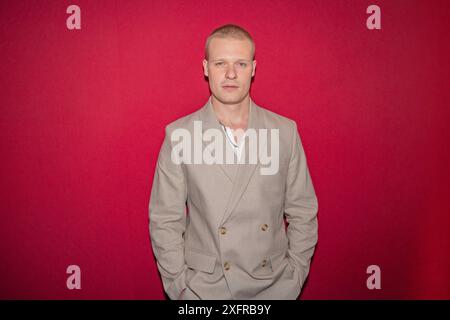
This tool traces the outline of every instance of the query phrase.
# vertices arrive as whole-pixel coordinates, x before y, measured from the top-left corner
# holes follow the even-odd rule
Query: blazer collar
[[[200,120],[202,121],[202,125],[204,129],[212,128],[216,128],[221,130],[221,126],[212,105],[212,97],[210,96],[208,100],[201,110],[200,115]],[[260,107],[255,104],[253,100],[249,97],[250,104],[249,107],[249,115],[248,119],[247,130],[249,128],[258,129],[265,128],[265,126],[261,112]]]

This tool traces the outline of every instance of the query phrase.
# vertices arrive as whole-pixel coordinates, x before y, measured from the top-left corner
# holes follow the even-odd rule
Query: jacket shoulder
[[[297,129],[297,125],[296,121],[285,116],[281,115],[263,107],[259,106],[258,106],[261,112],[264,116],[266,120],[266,124],[267,122],[271,127],[276,128],[291,130],[295,130]]]
[[[199,114],[202,109],[201,108],[191,113],[181,117],[167,124],[165,128],[166,132],[171,132],[176,129],[191,129],[193,125],[193,121],[199,119]]]

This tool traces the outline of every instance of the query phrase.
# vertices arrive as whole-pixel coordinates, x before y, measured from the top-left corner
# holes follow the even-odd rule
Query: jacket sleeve
[[[186,288],[185,279],[185,272],[186,268],[184,253],[184,234],[186,226],[186,208],[187,190],[185,178],[181,165],[172,162],[171,157],[172,144],[170,138],[170,132],[169,127],[166,127],[164,141],[161,148],[156,166],[150,198],[149,207],[149,229],[153,252],[157,262],[157,266],[161,276],[164,289],[169,297],[174,300],[179,298],[180,293]]]
[[[298,270],[300,288],[302,288],[309,272],[311,259],[313,255],[318,238],[318,224],[317,220],[318,202],[310,175],[305,154],[295,121],[291,146],[291,153],[287,176],[285,197],[284,212],[288,224],[287,231],[287,236],[289,241],[288,256],[290,263]]]

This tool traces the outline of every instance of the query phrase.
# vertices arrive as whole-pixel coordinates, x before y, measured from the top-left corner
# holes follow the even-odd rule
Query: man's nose
[[[226,78],[231,79],[235,79],[237,76],[233,65],[232,67],[228,67],[226,73]]]

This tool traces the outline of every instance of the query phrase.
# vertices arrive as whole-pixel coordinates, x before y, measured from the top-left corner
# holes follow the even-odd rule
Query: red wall
[[[164,299],[164,295],[151,250],[148,232],[148,203],[156,160],[166,124],[203,106],[209,95],[207,82],[203,79],[201,62],[205,38],[216,27],[229,22],[240,24],[251,32],[256,42],[257,70],[251,96],[260,105],[297,121],[319,201],[319,242],[302,299],[383,299],[450,298],[450,217],[449,84],[449,1],[419,1],[297,1],[106,1],[85,1],[2,1],[0,5],[1,153],[0,298]],[[367,30],[366,9],[371,3],[381,7],[381,30]],[[81,30],[66,29],[67,8],[72,3],[81,7]],[[81,290],[68,290],[66,269],[71,263],[81,267]],[[371,263],[381,267],[381,290],[368,290],[366,269]]]

